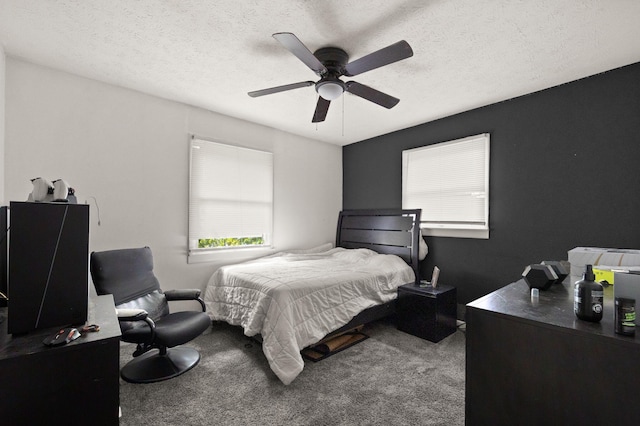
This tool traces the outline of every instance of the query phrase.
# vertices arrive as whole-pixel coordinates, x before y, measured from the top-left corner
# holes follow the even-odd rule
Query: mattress
[[[296,252],[283,252],[243,263],[221,267],[210,277],[204,297],[208,313],[212,320],[224,321],[233,325],[241,326],[247,336],[262,335],[262,348],[272,370],[284,384],[290,384],[303,370],[304,364],[300,350],[321,340],[324,336],[346,324],[356,315],[367,308],[384,303],[396,298],[398,286],[415,281],[413,269],[400,258],[394,255],[383,255],[368,249],[355,249],[333,248],[325,250],[304,253]]]

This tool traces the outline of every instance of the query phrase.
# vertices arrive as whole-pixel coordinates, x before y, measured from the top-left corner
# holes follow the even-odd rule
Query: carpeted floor
[[[172,380],[144,385],[127,383],[121,380],[120,397],[122,412],[121,425],[314,425],[464,425],[465,334],[460,330],[436,344],[398,331],[393,322],[384,320],[368,325],[363,330],[371,338],[317,363],[305,360],[305,369],[290,385],[284,386],[270,369],[259,344],[244,336],[241,329],[220,323],[213,324],[211,330],[188,345],[200,350],[202,359],[194,369]],[[121,366],[130,359],[134,347],[122,343]]]

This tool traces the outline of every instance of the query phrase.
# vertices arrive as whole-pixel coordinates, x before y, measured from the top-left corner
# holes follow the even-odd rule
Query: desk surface
[[[548,290],[540,290],[538,301],[532,300],[529,287],[523,279],[510,284],[496,291],[467,304],[467,308],[480,309],[512,317],[512,319],[535,322],[542,326],[559,327],[582,333],[607,337],[613,339],[622,344],[640,344],[640,336],[631,337],[619,335],[614,332],[614,313],[613,286],[604,287],[604,311],[602,320],[598,323],[594,323],[581,320],[576,317],[573,304],[574,288],[574,282],[580,278],[569,276],[564,282],[552,285]]]
[[[0,360],[21,356],[48,350],[60,350],[64,348],[70,348],[74,346],[99,341],[111,338],[119,338],[121,334],[117,318],[114,311],[113,299],[111,295],[98,296],[90,292],[88,310],[88,324],[96,324],[100,326],[100,331],[84,333],[81,337],[65,345],[56,347],[48,347],[43,344],[44,339],[57,331],[62,327],[56,327],[31,331],[23,335],[14,336],[7,334],[7,308],[0,308],[0,314],[4,319],[0,324]]]

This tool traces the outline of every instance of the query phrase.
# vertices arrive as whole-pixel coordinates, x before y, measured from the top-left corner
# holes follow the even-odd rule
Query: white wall
[[[212,272],[222,264],[255,257],[257,252],[246,252],[240,257],[221,256],[215,263],[187,264],[188,186],[188,134],[272,151],[274,155],[274,244],[276,250],[306,247],[334,241],[337,216],[342,204],[342,147],[307,139],[241,120],[35,65],[12,57],[6,57],[6,92],[5,187],[6,201],[24,201],[33,188],[29,179],[40,176],[52,180],[63,178],[76,190],[78,201],[90,203],[90,251],[149,245],[154,253],[156,272],[164,288],[203,288]],[[101,222],[98,226],[98,210],[91,196],[97,199]]]

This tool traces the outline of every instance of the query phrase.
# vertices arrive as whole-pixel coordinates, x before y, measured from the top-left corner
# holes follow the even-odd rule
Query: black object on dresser
[[[421,287],[412,283],[398,287],[398,296],[396,305],[397,329],[436,343],[456,331],[457,297],[456,288],[448,285],[439,285],[435,288],[430,286]]]
[[[33,202],[10,202],[9,258],[8,307],[8,333],[13,334],[25,333],[35,329],[72,324],[83,324],[87,318],[88,284],[89,206],[80,204]]]
[[[603,319],[598,323],[582,321],[575,316],[573,302],[574,291],[573,282],[580,278],[574,276],[539,293],[539,298],[531,298],[529,288],[524,280],[517,281],[468,304],[466,308],[466,375],[465,420],[467,425],[535,425],[640,424],[640,339],[617,335],[614,331],[613,287],[605,288]]]
[[[99,325],[99,331],[85,333],[75,340],[62,346],[50,347],[43,344],[44,339],[56,332],[58,328],[40,329],[21,336],[13,336],[7,333],[6,322],[1,324],[0,337],[0,424],[7,425],[61,424],[70,425],[117,425],[119,421],[119,358],[120,330],[112,295],[98,296],[93,295],[89,300],[88,323]],[[0,308],[0,314],[6,313],[6,308]]]

